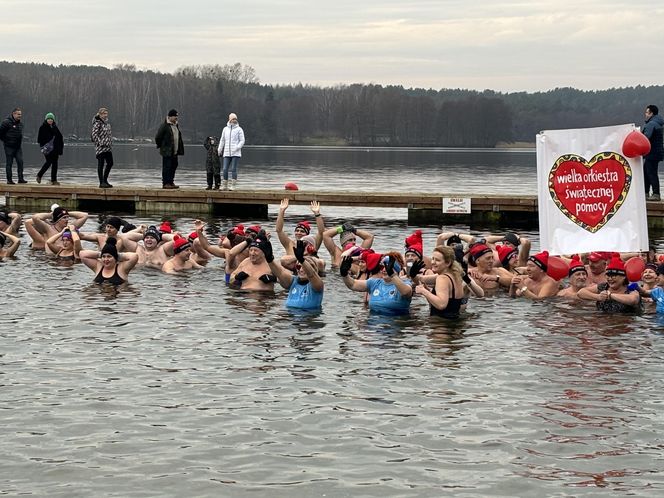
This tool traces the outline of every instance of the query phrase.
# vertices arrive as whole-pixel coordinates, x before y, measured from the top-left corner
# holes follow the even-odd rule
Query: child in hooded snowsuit
[[[217,190],[220,188],[221,179],[220,172],[220,166],[221,168],[220,159],[217,150],[217,146],[215,137],[210,136],[205,139],[204,146],[207,151],[206,162],[207,184],[206,190],[211,190],[213,187],[213,179],[214,181],[214,189]]]

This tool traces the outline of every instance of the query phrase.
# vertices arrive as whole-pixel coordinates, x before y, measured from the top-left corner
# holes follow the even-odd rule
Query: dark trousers
[[[221,184],[220,167],[220,161],[208,160],[206,163],[207,183],[208,187],[212,187],[214,179],[214,182],[217,187]]]
[[[108,182],[108,178],[111,170],[113,166],[113,156],[111,151],[106,151],[96,156],[98,163],[98,176],[100,184]]]
[[[173,156],[162,156],[162,181],[163,185],[169,185],[174,184],[174,179],[176,170],[178,166],[178,156],[177,155]]]
[[[660,184],[658,174],[658,167],[659,161],[648,159],[644,159],[644,174],[645,192],[648,196],[651,186],[653,195],[660,195]]]
[[[59,155],[53,152],[45,156],[45,162],[37,175],[40,179],[48,170],[50,166],[51,169],[51,182],[57,182],[58,163]]]
[[[4,149],[6,157],[6,176],[7,182],[12,182],[12,168],[14,159],[16,159],[17,167],[18,181],[24,181],[23,168],[23,163],[22,148],[12,148],[5,145]]]

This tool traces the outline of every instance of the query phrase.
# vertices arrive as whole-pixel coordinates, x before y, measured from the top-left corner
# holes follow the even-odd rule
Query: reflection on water
[[[664,422],[661,416],[664,321],[651,313],[638,317],[607,316],[588,305],[575,306],[567,302],[531,303],[499,295],[471,302],[465,318],[453,323],[431,319],[425,300],[415,296],[409,317],[385,317],[368,313],[359,294],[347,290],[337,272],[326,275],[323,309],[314,314],[286,309],[284,289],[272,295],[239,292],[226,288],[222,260],[214,259],[203,270],[170,277],[143,267],[131,272],[128,284],[115,288],[90,284],[95,274],[80,264],[66,268],[38,251],[29,250],[26,235],[15,260],[0,262],[3,285],[0,372],[3,442],[0,493],[52,496],[236,496],[240,495],[337,496],[569,496],[597,494],[657,496],[662,493]],[[323,210],[330,227],[348,216],[375,232],[378,252],[402,248],[404,238],[417,228],[363,213]],[[207,230],[213,238],[233,224],[252,220],[209,218]],[[292,208],[285,219],[287,232],[308,212]],[[423,227],[425,253],[433,247],[438,228]],[[184,217],[171,220],[182,231],[190,229],[194,220]],[[156,224],[157,218],[129,216],[132,224]],[[99,229],[94,216],[84,230]],[[533,242],[538,248],[538,233],[526,232]]]

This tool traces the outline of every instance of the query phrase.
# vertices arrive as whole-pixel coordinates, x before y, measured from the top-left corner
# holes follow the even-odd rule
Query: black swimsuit
[[[448,303],[445,309],[441,310],[430,304],[430,316],[437,316],[448,319],[454,319],[459,318],[461,306],[463,303],[463,298],[457,298],[453,297],[455,294],[455,287],[453,279],[450,275],[444,275],[449,278],[452,285],[451,297],[448,298]],[[431,293],[435,294],[435,284]]]
[[[108,283],[114,285],[119,285],[125,283],[125,280],[119,276],[117,269],[117,265],[114,272],[114,274],[110,277],[103,277],[103,269],[95,276],[94,282],[100,284],[104,283]]]

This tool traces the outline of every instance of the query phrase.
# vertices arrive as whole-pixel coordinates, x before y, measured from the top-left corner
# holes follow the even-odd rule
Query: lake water
[[[1,493],[9,495],[74,496],[657,496],[664,491],[663,325],[651,312],[638,317],[605,316],[588,306],[572,306],[564,302],[532,303],[500,296],[471,301],[468,317],[456,324],[432,321],[421,298],[414,299],[411,316],[399,318],[371,315],[362,305],[362,295],[348,291],[336,273],[328,274],[322,313],[294,314],[283,307],[284,291],[272,297],[242,295],[225,288],[221,260],[212,261],[205,270],[172,277],[141,268],[132,272],[128,286],[110,290],[91,284],[93,273],[80,265],[65,267],[30,249],[26,235],[15,260],[1,262],[3,326],[0,330]],[[270,188],[291,180],[314,187],[353,188],[437,190],[436,184],[479,189],[481,178],[489,189],[535,193],[534,152],[392,151],[248,149],[239,177]],[[407,226],[402,210],[373,210],[369,213],[322,207],[328,226],[348,219],[376,233],[376,250],[401,249],[405,237],[418,227]],[[159,161],[153,148],[117,148],[113,184],[159,182]],[[202,153],[188,157],[175,182],[185,185],[201,184]],[[63,163],[62,181],[95,180],[94,164],[81,161],[76,174]],[[213,237],[235,222],[251,220],[209,218],[208,231]],[[289,233],[308,210],[289,208],[286,224]],[[431,251],[438,228],[425,226],[425,253]],[[193,218],[170,218],[179,230],[190,231]],[[71,157],[89,157],[89,147],[70,147]],[[154,223],[162,219],[127,216],[133,223]],[[36,162],[27,150],[26,169],[36,171]],[[99,229],[96,212],[84,229]],[[449,227],[484,234],[485,227]],[[275,209],[272,205],[267,228],[274,227]],[[511,185],[504,185],[513,174],[521,177]],[[538,247],[537,232],[525,232],[531,238]]]

